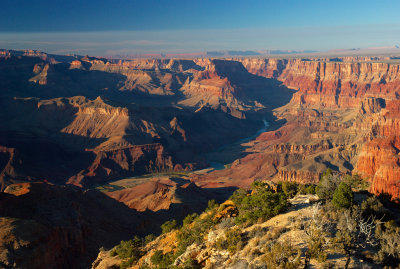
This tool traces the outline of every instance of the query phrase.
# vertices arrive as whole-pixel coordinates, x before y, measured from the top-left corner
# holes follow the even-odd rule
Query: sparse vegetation
[[[119,245],[115,246],[109,253],[113,256],[117,256],[121,259],[123,260],[120,267],[123,268],[127,268],[131,266],[138,261],[140,257],[144,254],[141,248],[142,244],[142,240],[140,238],[136,237],[134,239],[127,241],[121,241]]]
[[[287,243],[274,242],[272,241],[268,243],[265,254],[264,254],[263,258],[266,268],[274,268],[293,269],[298,268],[302,263],[301,254],[302,254],[300,249],[298,249]]]
[[[169,220],[171,221],[166,221],[165,223],[161,225],[162,234],[164,234],[170,232],[176,228],[177,226],[177,221],[175,220]]]
[[[242,248],[242,243],[243,245],[242,239],[242,235],[241,230],[237,227],[226,232],[225,236],[224,238],[220,238],[216,243],[217,247],[220,249],[225,249],[229,251],[231,253],[235,253],[237,250]]]

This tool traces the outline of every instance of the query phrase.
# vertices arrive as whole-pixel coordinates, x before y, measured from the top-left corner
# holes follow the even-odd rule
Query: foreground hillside
[[[251,193],[240,189],[227,201],[220,205],[210,203],[208,209],[200,215],[187,215],[181,227],[174,221],[163,223],[163,234],[156,238],[148,236],[143,239],[136,238],[129,241],[124,241],[108,251],[102,249],[92,268],[250,268],[397,268],[400,263],[400,245],[399,208],[384,199],[371,195],[364,191],[352,192],[365,187],[363,182],[356,178],[342,178],[338,175],[327,173],[316,189],[317,195],[306,192],[316,192],[313,185],[308,186],[285,183],[275,186],[276,192],[268,184],[262,183],[253,184]]]

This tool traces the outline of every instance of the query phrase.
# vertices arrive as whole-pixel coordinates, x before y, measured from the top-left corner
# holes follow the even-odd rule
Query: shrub
[[[332,200],[333,205],[338,208],[349,208],[352,206],[353,202],[353,193],[350,186],[345,183],[346,182],[341,182],[338,187],[335,191]]]
[[[208,202],[208,206],[206,210],[206,211],[211,210],[212,210],[218,207],[218,203],[214,200],[209,200]]]
[[[373,196],[369,197],[361,203],[361,209],[363,213],[363,215],[368,216],[374,216],[382,220],[389,220],[393,218],[392,213],[387,209],[384,206],[379,200],[376,196]]]
[[[317,194],[319,198],[326,200],[331,200],[335,191],[339,184],[340,184],[341,180],[340,176],[327,171],[321,178],[321,179],[317,186],[316,190],[316,194]]]
[[[388,265],[396,266],[396,265],[400,264],[400,227],[398,227],[394,220],[386,222],[383,226],[379,226],[376,230],[376,235],[380,242],[380,249],[378,253],[378,261],[383,262]]]
[[[141,239],[137,237],[133,239],[128,241],[121,241],[119,245],[115,246],[111,251],[110,254],[113,256],[117,256],[122,259],[124,259],[124,260],[121,264],[121,268],[125,268],[129,267],[139,260],[141,256],[145,253],[141,250]]]
[[[242,237],[241,232],[239,228],[235,228],[235,229],[230,230],[225,234],[225,238],[221,238],[216,242],[217,246],[217,248],[221,249],[225,249],[229,251],[230,253],[234,253],[241,248],[242,242]]]
[[[301,257],[301,250],[294,247],[286,243],[273,243],[268,245],[263,260],[265,262],[266,268],[279,268],[292,269],[298,268],[302,264]]]
[[[233,201],[236,205],[240,205],[243,199],[247,196],[248,192],[246,190],[242,189],[239,189],[235,191],[229,199]]]
[[[157,267],[161,269],[165,268],[169,268],[169,266],[175,261],[173,252],[169,252],[164,254],[163,253],[161,250],[157,250],[151,257],[151,261],[153,264],[159,266]]]
[[[185,226],[191,224],[198,216],[198,214],[196,213],[192,213],[194,214],[190,214],[185,217],[183,221],[183,226]]]
[[[178,253],[183,253],[187,247],[194,243],[198,243],[199,244],[203,242],[205,234],[209,231],[210,228],[216,224],[216,222],[213,217],[215,215],[213,213],[200,217],[199,217],[193,222],[193,226],[189,226],[187,225],[182,227],[177,234],[178,244]]]
[[[239,212],[239,214],[235,221],[237,224],[246,223],[252,224],[257,222],[258,220],[265,221],[285,211],[288,205],[287,198],[283,193],[274,193],[266,189],[259,189],[252,194],[241,199],[240,204],[237,204]]]
[[[305,188],[305,193],[310,194],[315,194],[316,192],[315,187],[316,189],[315,185],[310,185]]]
[[[144,239],[144,242],[146,245],[151,242],[155,240],[156,238],[156,236],[152,234],[147,235]]]
[[[295,196],[298,190],[298,184],[294,182],[287,181],[283,181],[282,184],[282,190],[285,194],[287,197],[292,198]]]
[[[170,232],[176,228],[177,226],[177,221],[175,220],[169,220],[171,221],[166,221],[165,223],[161,225],[162,233],[163,234]]]

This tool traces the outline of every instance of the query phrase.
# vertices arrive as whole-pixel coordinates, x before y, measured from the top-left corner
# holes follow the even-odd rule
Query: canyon
[[[3,230],[1,263],[21,262],[15,253],[24,252],[26,259],[40,269],[41,263],[37,258],[48,249],[57,246],[53,256],[46,257],[45,262],[60,268],[63,263],[82,268],[95,258],[99,246],[110,247],[137,234],[146,234],[171,216],[181,219],[187,214],[204,210],[210,198],[222,202],[237,188],[249,188],[254,181],[290,181],[302,183],[317,183],[322,173],[329,168],[341,174],[356,174],[370,183],[370,193],[390,195],[393,200],[400,199],[400,137],[400,63],[386,57],[286,58],[223,58],[111,60],[95,57],[53,55],[34,51],[4,51],[0,55],[0,178],[1,187],[0,207]],[[19,239],[19,231],[26,225],[33,225],[39,234]],[[58,257],[69,245],[76,246],[74,251],[77,261],[70,257]],[[94,229],[110,235],[104,242],[90,231]],[[55,214],[60,203],[66,209],[65,214]],[[7,248],[10,242],[18,242],[18,248]],[[218,170],[209,166],[213,161],[220,164]],[[46,243],[30,251],[31,246],[38,246],[38,240]],[[47,205],[46,197],[55,201],[54,205]],[[114,220],[120,224],[115,227],[112,223],[103,220]],[[91,212],[90,208],[106,208]],[[34,215],[42,210],[48,213]]]

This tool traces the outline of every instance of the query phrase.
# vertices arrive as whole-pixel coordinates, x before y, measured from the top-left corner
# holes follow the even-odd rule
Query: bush
[[[242,201],[248,194],[249,193],[245,190],[243,189],[239,189],[235,191],[229,199],[233,201],[236,205],[240,205]]]
[[[362,211],[364,216],[374,216],[379,219],[384,220],[388,220],[393,219],[392,213],[387,209],[384,206],[379,200],[376,196],[373,196],[369,197],[361,203],[361,209]]]
[[[183,226],[185,226],[191,224],[198,216],[198,214],[196,213],[192,213],[194,214],[190,214],[185,217],[183,221]]]
[[[310,185],[305,188],[305,193],[310,194],[316,194],[316,190],[314,189],[316,189],[315,185]]]
[[[144,239],[144,242],[146,245],[151,242],[155,240],[156,238],[156,236],[152,234],[147,235]]]
[[[242,237],[241,232],[239,228],[235,228],[235,229],[230,230],[225,234],[225,238],[221,238],[216,242],[217,246],[217,248],[221,249],[225,249],[229,251],[231,254],[234,253],[241,248],[243,242],[242,241]]]
[[[299,268],[302,263],[301,256],[301,250],[297,249],[290,245],[286,243],[272,243],[267,246],[267,250],[263,258],[264,263],[265,261],[266,268],[279,268],[292,269]]]
[[[212,210],[218,207],[218,203],[214,200],[209,200],[208,202],[208,206],[206,210],[206,211],[211,210]]]
[[[193,226],[189,226],[187,225],[182,227],[177,234],[178,244],[178,253],[183,253],[187,247],[194,243],[198,243],[199,244],[203,242],[205,234],[208,233],[209,229],[217,223],[213,218],[214,214],[208,214],[208,215],[196,218],[197,219],[193,222]]]
[[[151,258],[151,262],[155,265],[157,265],[159,269],[167,268],[175,261],[173,252],[169,252],[165,254],[160,250],[157,250],[153,255]]]
[[[380,249],[378,253],[377,258],[379,262],[383,262],[388,265],[397,266],[400,262],[400,227],[398,227],[394,220],[384,223],[383,227],[379,225],[376,230],[376,235],[380,242]]]
[[[337,174],[333,174],[329,168],[326,173],[323,174],[320,181],[317,186],[316,191],[316,195],[317,193],[318,197],[324,200],[331,200],[335,191],[339,185],[341,181],[341,177]]]
[[[240,202],[237,206],[239,211],[239,214],[235,221],[237,224],[246,223],[252,224],[257,222],[258,220],[265,221],[283,212],[287,209],[288,204],[286,195],[282,193],[274,193],[266,189],[260,189],[253,191],[252,195],[246,196],[240,199],[237,199],[237,197],[231,198],[237,200]]]
[[[357,191],[366,190],[368,189],[370,184],[366,181],[362,179],[359,175],[355,174],[353,175],[346,175],[344,179],[345,182],[353,189]]]
[[[333,205],[338,208],[349,208],[352,206],[353,202],[353,193],[350,186],[345,183],[346,182],[341,182],[338,187],[335,191],[332,200]]]
[[[162,233],[163,234],[170,232],[176,228],[177,226],[177,221],[175,220],[169,220],[171,221],[166,221],[165,223],[161,225]]]
[[[282,186],[282,190],[288,198],[293,198],[296,194],[298,190],[298,184],[294,182],[287,181],[283,181],[281,184]]]
[[[122,259],[126,259],[121,263],[121,268],[125,268],[129,267],[139,260],[143,255],[144,254],[142,250],[141,249],[141,239],[137,237],[133,239],[128,241],[121,241],[119,245],[115,246],[111,251],[110,254],[113,256],[117,256]]]

